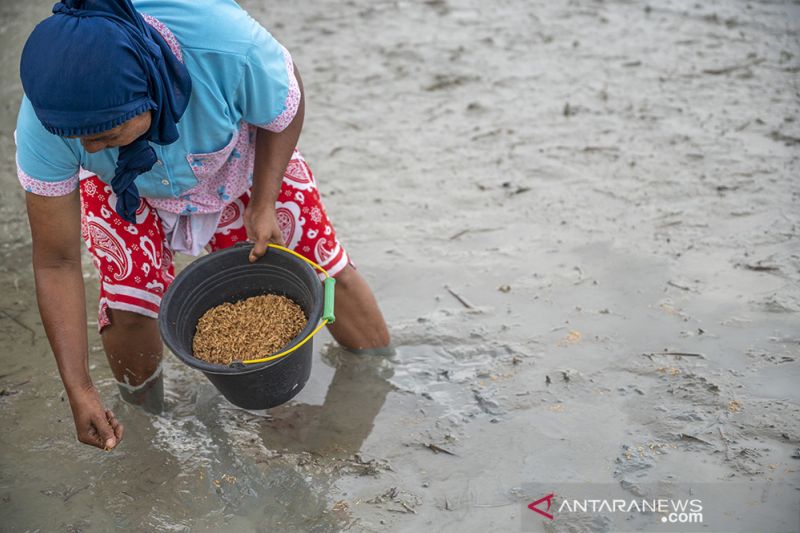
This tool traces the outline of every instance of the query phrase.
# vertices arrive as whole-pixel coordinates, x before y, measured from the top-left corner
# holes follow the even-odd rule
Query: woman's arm
[[[255,243],[250,256],[251,263],[265,254],[268,242],[284,244],[275,215],[275,204],[278,198],[284,174],[298,141],[304,120],[304,94],[302,81],[296,65],[294,71],[300,90],[300,100],[297,112],[291,123],[282,131],[278,133],[259,128],[257,132],[253,180],[250,200],[244,216],[248,239]]]
[[[84,287],[81,265],[80,193],[76,190],[68,195],[57,197],[47,197],[26,193],[27,210],[32,236],[33,266],[38,304],[43,324],[58,365],[60,375],[69,399],[79,440],[84,443],[107,449],[113,448],[122,439],[123,427],[113,417],[113,413],[104,410],[90,377],[88,365],[88,345]]]

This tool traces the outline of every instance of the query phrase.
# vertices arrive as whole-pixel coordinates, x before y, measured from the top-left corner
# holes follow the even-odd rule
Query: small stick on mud
[[[14,385],[10,385],[8,389],[4,387],[0,390],[0,396],[9,396],[17,394],[21,391],[15,389],[30,382],[32,378],[30,378]]]
[[[754,264],[743,264],[745,263],[739,264],[744,268],[752,271],[761,272],[767,272],[780,271],[780,267],[773,265],[765,265],[760,263]]]
[[[619,148],[615,146],[600,146],[588,145],[583,147],[581,151],[589,153],[590,152],[611,151],[618,152]]]
[[[458,294],[449,287],[450,286],[445,285],[444,288],[462,304],[466,309],[474,310],[475,308],[474,306]]]
[[[679,439],[684,441],[697,442],[706,445],[712,445],[711,443],[698,437],[689,434],[679,433],[678,435]]]
[[[409,511],[397,509],[387,509],[388,512],[392,512],[396,513],[407,514],[409,513]],[[416,514],[416,512],[412,510],[413,513]]]
[[[415,510],[407,505],[405,502],[401,502],[401,506],[403,507],[409,512],[414,513],[412,514],[417,514]]]
[[[781,142],[785,142],[787,145],[800,144],[800,137],[792,136],[784,134],[779,131],[772,131],[769,136],[773,140]]]
[[[676,288],[686,291],[690,291],[691,289],[690,287],[681,285],[670,280],[670,281],[667,282],[667,284]]]
[[[71,489],[63,499],[63,502],[66,502],[75,495],[89,488],[91,486],[88,484],[83,487],[76,489]]]
[[[496,231],[503,228],[494,228],[488,227],[490,228],[466,228],[456,233],[450,237],[449,236],[449,240],[455,240],[464,235],[468,233],[482,233]]]
[[[705,358],[704,354],[700,353],[680,352],[665,351],[663,352],[646,352],[641,355],[651,358],[657,355],[667,355],[679,357],[694,357]]]
[[[33,346],[35,343],[36,336],[36,332],[30,327],[20,321],[17,317],[13,316],[6,311],[2,309],[2,313],[10,320],[16,324],[23,329],[30,333],[30,344]]]
[[[422,445],[427,448],[431,450],[435,453],[444,453],[453,456],[458,456],[455,453],[436,445],[432,443],[423,443]]]
[[[449,240],[454,240],[464,235],[470,231],[469,227],[460,231],[456,233],[449,238]]]
[[[729,74],[738,70],[748,68],[759,64],[764,62],[766,60],[763,58],[759,58],[752,61],[740,65],[736,65],[714,69],[705,69],[702,71],[704,74],[717,75]]]

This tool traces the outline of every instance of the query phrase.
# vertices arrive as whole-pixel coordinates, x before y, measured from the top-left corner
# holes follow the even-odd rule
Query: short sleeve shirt
[[[142,197],[174,201],[190,211],[193,193],[199,193],[200,181],[210,178],[222,201],[230,196],[225,189],[226,182],[243,177],[232,174],[252,171],[252,163],[236,166],[234,159],[247,155],[252,161],[255,126],[278,132],[286,128],[297,112],[300,94],[290,54],[273,36],[232,0],[133,0],[133,4],[149,24],[158,30],[187,69],[192,79],[192,93],[186,111],[178,124],[180,138],[174,143],[164,146],[152,144],[159,160],[152,170],[137,177],[136,183]],[[80,176],[95,174],[108,184],[113,179],[118,148],[111,148],[92,154],[83,149],[79,139],[62,138],[46,131],[37,118],[29,100],[24,97],[21,104],[16,130],[18,176],[25,190],[41,195],[57,196],[69,193],[77,187]]]

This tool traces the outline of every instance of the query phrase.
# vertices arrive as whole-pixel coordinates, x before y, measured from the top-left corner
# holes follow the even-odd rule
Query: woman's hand
[[[69,393],[69,397],[78,439],[82,443],[100,448],[109,451],[116,447],[122,440],[124,432],[124,427],[115,417],[112,411],[104,409],[95,386],[89,386]]]
[[[282,236],[280,228],[277,222],[275,206],[274,202],[267,202],[263,204],[252,198],[244,213],[244,222],[248,239],[254,243],[248,260],[252,263],[265,254],[267,249],[267,244],[272,243],[285,246]]]

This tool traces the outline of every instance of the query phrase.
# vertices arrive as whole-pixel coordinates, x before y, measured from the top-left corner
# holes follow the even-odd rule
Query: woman
[[[62,0],[30,36],[21,55],[21,78],[25,92],[16,129],[18,176],[25,190],[33,243],[33,262],[40,313],[69,399],[80,442],[103,448],[113,449],[123,437],[123,426],[102,404],[89,376],[85,305],[79,240],[85,240],[100,278],[99,326],[107,358],[124,398],[158,411],[162,397],[161,359],[163,348],[155,320],[163,293],[173,277],[172,254],[176,251],[196,255],[204,249],[217,250],[247,239],[254,243],[250,261],[263,255],[269,242],[281,243],[318,262],[336,278],[336,323],[329,327],[334,339],[347,348],[373,348],[389,345],[388,332],[372,292],[351,263],[325,213],[312,174],[295,147],[303,124],[304,104],[302,81],[289,53],[232,0]]]

